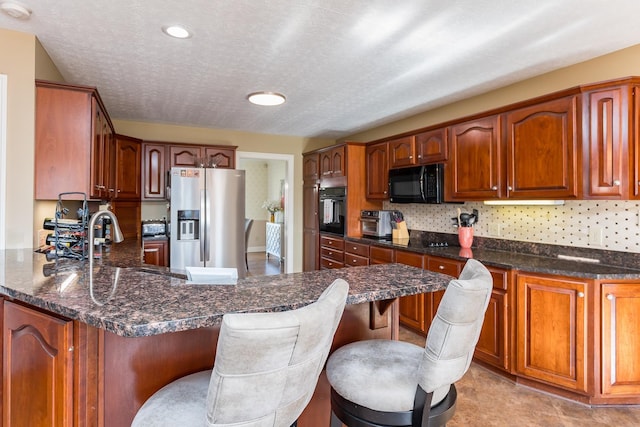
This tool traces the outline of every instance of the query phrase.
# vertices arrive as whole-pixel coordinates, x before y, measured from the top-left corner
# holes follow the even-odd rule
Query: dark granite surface
[[[498,239],[474,238],[474,246],[469,250],[464,250],[458,246],[457,235],[453,234],[411,231],[409,240],[401,242],[386,241],[364,238],[355,238],[347,237],[346,240],[396,249],[401,249],[428,255],[444,257],[463,261],[469,258],[477,259],[486,265],[529,272],[550,274],[591,279],[640,279],[640,255],[608,251],[593,250],[563,246],[539,244],[526,242],[507,241]],[[558,258],[560,254],[564,255],[599,259],[599,263],[566,260]],[[428,247],[429,242],[447,243],[448,247]]]
[[[56,263],[46,261],[45,256],[28,250],[0,250],[0,292],[5,295],[71,319],[75,319],[122,336],[144,336],[191,329],[219,324],[223,315],[230,312],[252,312],[281,311],[297,308],[313,302],[332,281],[338,278],[346,280],[350,286],[347,304],[355,304],[444,289],[451,277],[403,265],[393,264],[267,276],[248,277],[233,285],[188,285],[180,272],[165,268],[141,265],[141,241],[126,241],[113,247],[104,259],[95,263],[93,275],[89,274],[89,261],[61,260]]]

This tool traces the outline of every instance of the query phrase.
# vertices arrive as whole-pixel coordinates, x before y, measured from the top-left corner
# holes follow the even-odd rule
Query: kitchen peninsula
[[[4,295],[3,312],[3,419],[6,425],[13,419],[32,425],[48,420],[48,425],[107,426],[127,426],[145,399],[163,385],[188,373],[210,368],[213,363],[218,329],[222,316],[228,312],[283,311],[310,304],[335,278],[344,278],[351,286],[344,317],[334,340],[334,347],[365,338],[392,338],[398,335],[397,297],[444,289],[451,276],[396,264],[246,278],[233,285],[191,285],[180,275],[168,269],[142,266],[140,244],[133,240],[114,246],[109,254],[89,272],[88,262],[61,260],[56,263],[46,261],[44,255],[27,250],[0,250],[0,291]]]

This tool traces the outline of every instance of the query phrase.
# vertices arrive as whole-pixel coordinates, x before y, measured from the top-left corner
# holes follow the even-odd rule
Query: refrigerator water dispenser
[[[177,215],[178,227],[178,231],[177,240],[195,240],[199,239],[199,210],[178,210]]]

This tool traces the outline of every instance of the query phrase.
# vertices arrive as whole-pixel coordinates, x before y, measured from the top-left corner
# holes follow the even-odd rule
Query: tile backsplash
[[[479,202],[468,202],[461,204],[426,205],[418,204],[398,204],[384,203],[384,209],[397,209],[403,213],[409,229],[448,233],[457,233],[451,218],[457,216],[457,208],[469,213],[474,208],[479,211],[479,220],[475,228],[475,235],[485,237],[530,242],[629,252],[640,253],[640,201],[613,201],[609,200],[591,201],[580,201],[565,201],[565,205],[547,206],[489,206]]]

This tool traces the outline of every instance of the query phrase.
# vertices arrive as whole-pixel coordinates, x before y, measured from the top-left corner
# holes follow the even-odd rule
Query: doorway
[[[265,252],[265,256],[275,256],[267,252],[267,228],[273,228],[266,224],[272,220],[268,211],[262,207],[265,202],[273,204],[279,202],[284,209],[274,214],[274,221],[283,228],[282,246],[280,256],[283,266],[284,273],[293,273],[293,238],[294,222],[293,218],[294,196],[292,181],[293,177],[294,157],[289,154],[280,154],[237,151],[236,155],[237,163],[236,168],[247,171],[247,191],[246,210],[248,218],[254,219],[248,246],[248,251],[260,251]],[[251,182],[252,176],[256,176],[256,181]]]
[[[6,228],[6,181],[7,177],[6,158],[6,135],[7,101],[7,76],[3,74],[0,74],[0,250],[4,250],[6,245],[6,236],[5,232]]]

